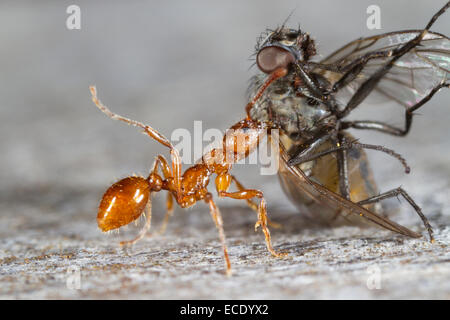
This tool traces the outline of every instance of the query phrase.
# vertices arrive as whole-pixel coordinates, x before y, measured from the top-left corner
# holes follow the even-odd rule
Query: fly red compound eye
[[[265,48],[264,48],[258,53],[256,61],[259,68],[262,72],[267,73],[271,73],[279,68],[286,68],[296,60],[293,54],[287,50],[277,46],[270,46]]]

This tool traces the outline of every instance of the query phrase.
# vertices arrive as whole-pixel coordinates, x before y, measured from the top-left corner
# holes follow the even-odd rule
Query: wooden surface
[[[65,30],[65,5],[43,0],[37,5],[4,1],[0,6],[0,26],[2,42],[0,88],[0,272],[0,299],[90,299],[231,298],[235,299],[402,298],[450,299],[450,257],[448,246],[450,239],[450,149],[448,124],[450,116],[448,92],[441,92],[421,110],[407,138],[396,138],[365,132],[353,132],[362,142],[382,144],[399,152],[408,160],[413,172],[405,176],[399,164],[383,155],[369,153],[381,191],[402,185],[422,207],[435,229],[436,243],[432,244],[425,239],[408,239],[377,228],[363,229],[351,226],[325,228],[305,219],[288,201],[274,176],[260,176],[257,166],[239,166],[233,171],[247,187],[261,189],[267,197],[270,218],[284,226],[272,232],[275,248],[290,253],[286,259],[273,259],[266,250],[262,233],[253,231],[256,216],[242,201],[218,200],[222,212],[234,275],[228,279],[223,273],[224,266],[217,232],[204,203],[187,210],[176,209],[165,235],[146,239],[126,251],[117,246],[120,240],[130,238],[139,230],[134,226],[106,236],[96,228],[96,209],[102,194],[111,183],[132,173],[146,174],[156,154],[167,152],[134,129],[108,119],[92,106],[87,86],[96,84],[101,98],[112,110],[151,124],[168,136],[177,128],[192,130],[194,120],[202,120],[203,129],[216,128],[223,130],[244,116],[246,81],[255,70],[248,71],[255,37],[265,28],[279,25],[294,7],[298,7],[291,19],[315,36],[323,55],[358,36],[423,26],[440,5],[417,1],[406,14],[401,14],[406,2],[382,2],[382,31],[370,31],[365,28],[366,8],[371,2],[358,1],[344,8],[333,1],[268,3],[257,10],[256,3],[237,4],[180,1],[166,7],[138,2],[115,2],[111,5],[81,3],[83,18],[81,31]],[[422,224],[409,207],[394,200],[387,203],[388,213],[393,219],[425,235]],[[164,196],[156,195],[154,203],[154,227],[158,228],[164,214]],[[433,30],[440,32],[450,30],[448,14]],[[388,116],[392,124],[402,124],[401,111],[398,118]],[[322,21],[339,21],[332,30]],[[365,117],[374,109],[361,114]]]

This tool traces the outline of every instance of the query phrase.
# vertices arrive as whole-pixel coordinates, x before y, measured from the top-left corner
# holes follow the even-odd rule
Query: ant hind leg
[[[134,239],[126,241],[121,241],[120,244],[122,246],[128,246],[132,245],[138,241],[143,238],[150,228],[151,226],[151,215],[152,217],[151,208],[151,200],[147,203],[146,212],[146,222],[144,226],[139,233]]]

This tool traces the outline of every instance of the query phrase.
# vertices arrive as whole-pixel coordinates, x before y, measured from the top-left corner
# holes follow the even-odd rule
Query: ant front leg
[[[275,251],[272,245],[270,232],[268,226],[268,221],[266,203],[262,192],[258,190],[248,189],[243,189],[237,192],[227,192],[231,182],[232,177],[229,173],[225,173],[218,176],[216,180],[216,187],[219,197],[226,197],[234,199],[250,201],[254,197],[261,199],[257,210],[258,216],[258,220],[255,225],[255,232],[260,226],[264,233],[266,242],[267,249],[273,256],[278,257],[283,257],[288,253],[279,253]]]
[[[173,211],[173,197],[171,193],[168,193],[167,195],[166,206],[166,213],[162,224],[158,231],[154,234],[157,235],[163,235],[165,232],[166,231],[169,220],[172,215]]]
[[[248,206],[258,214],[259,211],[258,206],[257,204],[250,199],[246,199]],[[246,189],[237,179],[235,176],[231,175],[231,178],[232,180],[236,185],[239,191],[245,191]],[[273,228],[279,229],[283,226],[280,224],[272,221],[268,218],[267,217],[268,225],[269,226]]]

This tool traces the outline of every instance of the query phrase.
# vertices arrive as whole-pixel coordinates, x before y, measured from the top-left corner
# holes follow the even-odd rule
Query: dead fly
[[[279,175],[284,190],[296,205],[307,210],[314,219],[337,220],[361,220],[360,216],[385,228],[412,237],[420,237],[419,234],[397,224],[380,215],[381,209],[380,201],[392,197],[402,196],[413,208],[421,218],[433,242],[432,228],[418,205],[401,187],[382,193],[378,192],[363,148],[384,152],[398,159],[404,167],[406,174],[411,170],[404,159],[394,151],[381,146],[360,143],[347,132],[349,128],[371,130],[398,136],[405,136],[410,129],[414,112],[430,100],[432,96],[442,88],[449,88],[450,42],[448,37],[429,30],[438,17],[448,9],[450,1],[433,16],[424,29],[393,32],[356,40],[342,47],[320,62],[310,61],[316,53],[314,40],[307,33],[282,26],[261,36],[256,47],[256,63],[261,73],[253,77],[249,90],[251,99],[246,109],[249,118],[269,124],[273,128],[278,128],[282,131],[280,147],[282,160]],[[382,122],[369,120],[347,121],[346,117],[362,103],[388,101],[405,108],[405,128],[398,128]]]
[[[257,46],[256,62],[262,73],[253,78],[250,101],[245,108],[248,116],[231,127],[233,134],[224,136],[222,145],[205,153],[200,161],[182,173],[180,156],[169,140],[150,126],[121,116],[112,112],[98,100],[95,87],[91,87],[92,98],[97,107],[111,118],[140,128],[150,137],[168,148],[171,155],[170,163],[160,154],[156,159],[148,177],[127,177],[113,184],[104,194],[99,207],[97,218],[99,228],[103,231],[116,229],[138,219],[146,211],[146,224],[137,237],[120,244],[133,244],[144,236],[151,224],[151,194],[167,190],[167,206],[166,223],[175,202],[182,208],[190,207],[203,200],[209,207],[212,218],[219,232],[228,274],[231,270],[221,215],[210,192],[207,188],[212,175],[216,175],[214,182],[218,196],[246,201],[257,214],[255,229],[261,228],[264,234],[268,251],[275,257],[285,256],[272,247],[265,200],[262,191],[245,188],[230,172],[233,164],[246,157],[257,148],[263,136],[275,128],[281,130],[281,167],[279,173],[285,191],[297,203],[327,205],[334,216],[363,217],[387,229],[413,237],[420,235],[381,216],[376,208],[379,201],[400,194],[411,204],[422,219],[432,238],[431,227],[420,209],[404,190],[400,188],[381,194],[377,193],[363,149],[379,150],[397,158],[409,173],[409,167],[400,155],[384,147],[359,143],[344,130],[351,128],[370,129],[397,135],[405,135],[410,127],[413,113],[433,96],[440,88],[450,86],[447,82],[450,54],[449,38],[429,31],[431,24],[450,6],[450,2],[435,15],[425,29],[391,33],[351,42],[318,64],[309,60],[315,53],[314,41],[306,33],[282,27],[266,35]],[[363,101],[375,94],[396,102],[406,108],[406,127],[401,129],[373,121],[344,121],[345,117]],[[228,191],[233,183],[237,191]]]

